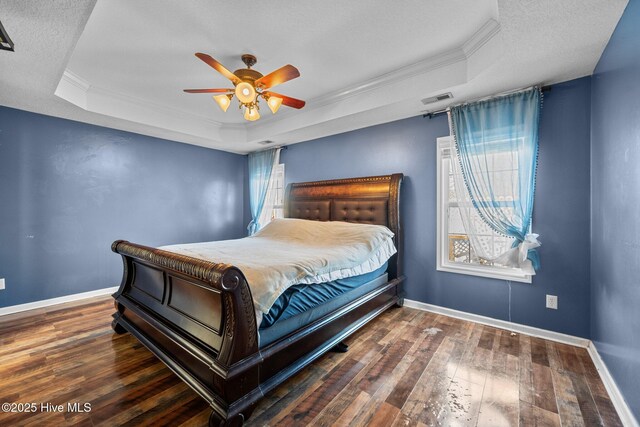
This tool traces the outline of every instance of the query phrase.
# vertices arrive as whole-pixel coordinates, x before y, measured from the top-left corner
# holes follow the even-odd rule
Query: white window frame
[[[448,170],[443,171],[443,158],[442,153],[444,148],[448,148],[453,146],[453,137],[451,136],[437,138],[437,167],[436,165],[437,176],[437,270],[447,272],[518,282],[528,283],[532,283],[532,276],[523,273],[521,269],[493,266],[485,266],[470,264],[456,263],[449,261],[448,253],[448,216],[445,210],[448,202],[448,195],[449,181],[442,178],[445,171],[448,177]]]

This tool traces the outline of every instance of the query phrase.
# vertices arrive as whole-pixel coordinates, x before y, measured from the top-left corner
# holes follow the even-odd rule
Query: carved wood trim
[[[242,273],[234,266],[224,273],[222,280],[222,288],[229,291],[223,293],[225,323],[222,344],[218,358],[220,362],[228,367],[244,359],[258,351],[258,335],[253,302],[250,289]]]
[[[393,175],[402,175],[400,174],[394,174],[392,175],[387,175],[364,177],[352,178],[338,179],[328,180],[314,181],[298,183],[294,184],[295,186],[300,187],[306,187],[322,185],[334,185],[336,184],[341,185],[355,183],[361,183],[381,181],[390,181]]]
[[[158,249],[132,243],[122,240],[117,240],[112,245],[112,251],[120,254],[148,262],[154,265],[174,271],[214,285],[219,289],[222,285],[222,277],[232,266],[228,264],[220,263],[214,263]],[[237,286],[238,282],[229,282],[224,289],[230,290],[235,286]]]

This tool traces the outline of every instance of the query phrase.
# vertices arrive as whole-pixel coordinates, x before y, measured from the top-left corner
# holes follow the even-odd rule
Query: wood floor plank
[[[478,425],[499,427],[500,426],[510,426],[517,425],[518,421],[519,408],[518,387],[517,383],[503,376],[497,375],[488,377],[484,388],[478,421]]]
[[[620,427],[622,423],[609,397],[605,387],[599,375],[597,370],[586,349],[576,349],[577,356],[581,363],[585,373],[584,378],[588,384],[591,395],[595,403],[602,421],[605,426]]]
[[[489,364],[482,360],[489,354],[486,350],[478,346],[482,333],[482,325],[474,324],[465,347],[465,350],[461,358],[453,377],[454,381],[458,379],[483,386],[486,379],[487,372],[489,371]]]
[[[546,341],[540,338],[536,337],[530,337],[531,347],[531,359],[533,363],[549,367],[549,362],[546,345]]]
[[[208,422],[211,411],[209,407],[197,413],[191,418],[179,425],[179,427],[203,427],[208,426]]]
[[[593,395],[594,399],[600,415],[604,425],[608,427],[622,427],[623,425],[621,420],[615,409],[613,404],[609,397],[607,397],[600,395]]]
[[[584,377],[576,374],[570,374],[570,376],[575,394],[579,405],[581,414],[585,425],[588,426],[603,426],[603,423],[601,419],[587,383]]]
[[[317,416],[322,409],[350,382],[365,365],[362,363],[349,358],[346,362],[338,366],[333,372],[329,373],[323,384],[318,387],[315,391],[304,400],[298,404],[294,411],[289,414],[279,422],[279,425],[286,426],[306,425]]]
[[[464,351],[464,346],[456,340],[447,337],[442,343],[421,377],[402,409],[403,412],[408,413],[411,418],[428,425],[436,424],[442,412],[448,411],[447,393],[460,360]]]
[[[511,342],[510,347],[512,347],[513,340],[518,338],[509,331],[501,330],[497,333],[497,339],[494,346],[491,368],[485,383],[478,418],[478,425],[497,426],[506,426],[517,425],[519,418],[519,372],[518,357],[499,349],[504,348],[503,343],[507,340]]]
[[[395,386],[393,390],[387,398],[386,402],[398,408],[402,408],[417,382],[421,378],[422,374],[431,360],[434,354],[439,347],[445,337],[443,333],[433,333],[429,332],[425,338],[421,343],[408,370],[399,383]]]
[[[532,367],[532,376],[534,391],[534,402],[537,407],[554,413],[558,413],[556,398],[551,372],[551,368],[533,362]]]
[[[265,425],[277,415],[282,409],[291,405],[305,393],[313,384],[318,383],[321,378],[327,374],[323,369],[315,367],[309,367],[292,379],[294,381],[288,381],[280,387],[284,391],[275,390],[278,394],[274,393],[261,402],[251,418],[255,425]]]
[[[562,371],[564,368],[558,349],[555,342],[549,341],[545,341],[546,350],[550,368],[556,371]]]
[[[392,377],[388,369],[393,360],[408,365],[409,361],[399,356],[416,346],[411,342],[419,338],[420,329],[401,321],[398,327],[402,329],[401,334],[395,335],[397,339],[384,346],[377,343],[364,347],[369,350],[366,357],[359,357],[356,351],[352,356],[367,364],[332,401],[319,413],[313,421],[314,425],[323,426],[331,426],[339,419],[343,418],[343,413],[349,409],[353,410],[351,402],[362,396],[363,391],[371,401],[371,393],[378,389],[382,379],[388,386]],[[390,368],[395,371],[399,363],[395,362],[395,367]],[[402,336],[410,341],[398,337]]]
[[[576,394],[569,374],[563,370],[552,369],[551,371],[556,395],[558,410],[562,424],[579,427],[585,425]]]
[[[346,340],[350,347],[346,354],[328,353],[270,392],[258,405],[246,426],[267,425],[361,426],[370,425],[416,426],[439,425],[464,426],[505,425],[541,426],[593,425],[618,426],[622,425],[601,379],[586,350],[432,313],[404,308],[387,311]],[[114,335],[110,327],[113,306],[111,298],[99,298],[0,317],[0,401],[9,402],[90,403],[92,410],[87,413],[64,412],[0,413],[0,425],[40,426],[45,425],[114,425],[199,427],[207,425],[210,409],[207,403],[188,387],[131,335]]]
[[[448,377],[438,374],[446,371],[446,365],[454,350],[454,342],[445,338],[439,346],[425,370],[415,385],[412,391],[407,398],[405,403],[401,409],[408,419],[419,421],[422,417],[422,412],[427,409],[429,398],[433,389],[437,388],[446,390],[450,381]],[[432,413],[434,419],[438,415]]]
[[[514,333],[508,331],[504,331],[501,336],[500,343],[499,351],[501,351],[514,356],[519,357],[520,351],[520,345],[518,335]]]
[[[519,337],[520,346],[519,367],[519,383],[520,387],[519,392],[519,396],[520,400],[531,404],[535,404],[535,391],[533,383],[532,370],[531,343],[530,337],[521,334]]]
[[[366,376],[360,381],[359,386],[360,390],[365,391],[372,396],[382,384],[383,382],[387,381],[390,374],[399,363],[412,346],[413,343],[400,338],[387,348],[383,355],[367,372]]]
[[[479,347],[489,350],[493,349],[494,342],[496,334],[496,329],[488,326],[483,326],[483,331],[480,339],[478,343]]]
[[[387,403],[386,400],[392,392],[405,376],[410,367],[413,363],[420,347],[426,337],[420,329],[409,325],[406,332],[402,334],[403,338],[395,343],[403,341],[409,345],[410,341],[414,343],[407,352],[407,356],[400,359],[384,374],[385,378],[370,396],[368,400],[355,415],[352,420],[354,425],[369,425],[377,423],[381,419],[391,425],[400,412],[400,408],[396,407]],[[366,371],[365,378],[369,377],[372,372],[380,372],[376,365],[380,364],[381,360]],[[368,387],[368,393],[374,390],[374,388]],[[363,384],[360,382],[357,387],[362,388]]]
[[[366,425],[370,427],[386,427],[392,425],[400,413],[400,409],[396,407],[385,402],[382,403],[376,412],[371,416]]]
[[[340,414],[338,418],[329,421],[321,417],[316,421],[318,426],[325,426],[348,427],[352,425],[352,421],[366,403],[370,400],[371,396],[364,392],[360,392]]]
[[[379,345],[376,341],[371,347],[363,347],[363,351],[358,357],[353,357],[361,362],[364,366],[362,370],[356,374],[331,402],[328,403],[315,417],[314,422],[319,426],[331,426],[334,421],[347,409],[350,404],[361,392],[360,383],[363,378],[368,374],[368,370],[378,362],[383,356],[383,351],[388,347]],[[358,356],[356,352],[353,356]]]
[[[582,375],[584,374],[584,369],[575,351],[575,347],[560,343],[553,343],[559,357],[562,365],[562,369],[566,371],[571,372]]]
[[[446,393],[446,406],[440,413],[437,419],[438,425],[446,426],[459,425],[477,425],[481,404],[481,398],[483,395],[485,385],[467,381],[461,378],[454,378],[451,382],[449,388]]]
[[[523,427],[559,427],[561,426],[559,414],[550,412],[535,406],[527,402],[521,401],[520,404],[520,410],[519,425]]]
[[[151,393],[145,396],[136,404],[118,412],[112,412],[110,417],[106,418],[102,425],[107,426],[117,425],[122,426],[126,425],[135,426],[139,425],[144,421],[151,423],[155,420],[159,420],[163,418],[163,413],[171,413],[171,409],[178,403],[183,403],[191,398],[191,393],[186,384],[180,382],[169,386],[158,393]]]

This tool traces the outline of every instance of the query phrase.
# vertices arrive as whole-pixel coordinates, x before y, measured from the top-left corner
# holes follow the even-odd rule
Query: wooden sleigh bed
[[[264,395],[339,343],[385,310],[395,305],[402,305],[402,235],[400,219],[400,190],[403,174],[290,184],[286,191],[285,217],[324,221],[343,221],[385,225],[393,232],[397,253],[388,261],[388,280],[358,298],[312,322],[261,348],[258,344],[258,330],[250,288],[241,270],[229,264],[209,262],[119,240],[113,243],[112,250],[123,256],[124,276],[119,289],[114,295],[116,310],[112,326],[117,333],[130,332],[192,388],[209,403],[212,409],[210,426],[240,425],[248,419],[257,403]]]

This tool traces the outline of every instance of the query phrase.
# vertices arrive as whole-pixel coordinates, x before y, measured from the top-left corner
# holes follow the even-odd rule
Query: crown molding
[[[137,97],[114,90],[96,86],[97,85],[90,85],[88,92],[88,96],[96,95],[108,99],[118,100],[120,102],[130,104],[146,110],[150,110],[162,114],[167,114],[185,119],[196,120],[201,121],[215,127],[220,128],[227,125],[209,118],[187,112],[183,110]]]
[[[409,79],[465,60],[466,57],[460,47],[395,70],[371,79],[353,88],[346,88],[314,99],[311,103],[317,108],[327,105],[347,100],[352,97],[361,95],[366,92],[383,88],[399,81]]]
[[[469,58],[481,48],[487,44],[499,34],[501,30],[501,27],[499,23],[493,19],[489,19],[470,39],[461,46],[461,48],[467,58]]]
[[[91,86],[89,82],[78,75],[69,70],[64,70],[62,78],[66,80],[68,84],[70,84],[81,90],[84,90],[86,93],[90,88]]]
[[[91,86],[89,82],[69,70],[65,70],[57,87],[55,93],[55,95],[72,103],[86,110],[87,108],[87,94]]]
[[[246,129],[242,126],[226,125],[220,122],[204,117],[186,112],[180,109],[146,100],[114,90],[103,88],[92,83],[67,68],[64,73],[54,94],[87,111],[121,119],[182,135],[192,143],[194,137],[200,140],[208,141],[208,144],[197,143],[197,145],[213,147],[216,142],[246,143]]]

